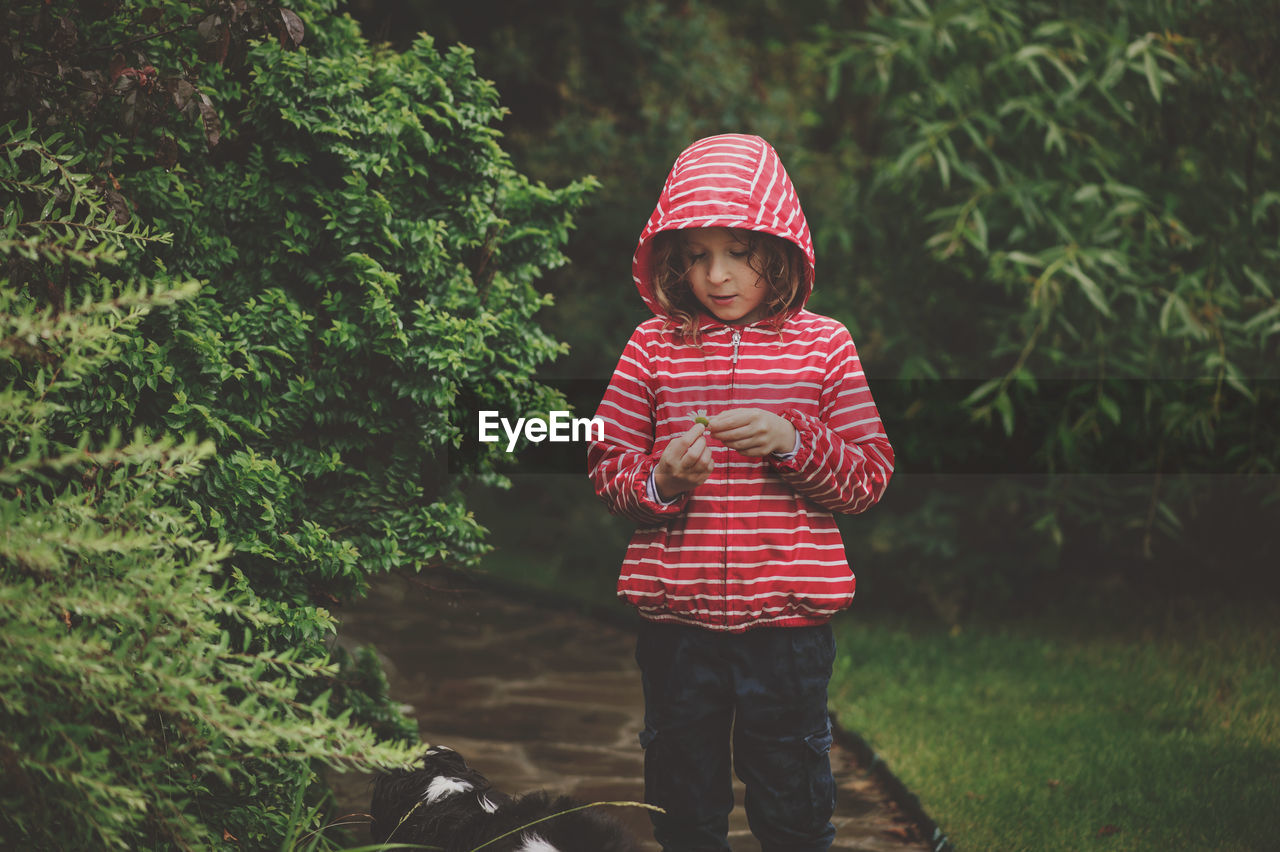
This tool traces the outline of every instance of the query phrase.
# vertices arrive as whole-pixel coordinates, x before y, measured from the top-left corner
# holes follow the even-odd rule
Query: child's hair
[[[768,289],[764,303],[767,307],[767,323],[779,328],[788,311],[803,298],[802,287],[807,269],[807,260],[801,248],[788,240],[770,234],[739,228],[730,228],[731,235],[748,249],[748,263]],[[687,284],[686,276],[692,264],[688,258],[686,230],[667,230],[654,234],[651,262],[653,292],[659,304],[678,325],[677,335],[696,345],[702,307]]]

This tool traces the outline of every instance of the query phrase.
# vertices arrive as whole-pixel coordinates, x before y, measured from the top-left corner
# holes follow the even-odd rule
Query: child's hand
[[[747,456],[764,456],[770,453],[789,453],[795,448],[796,432],[792,424],[777,414],[758,408],[742,408],[729,410],[711,417],[708,427],[713,437],[729,447]]]
[[[654,475],[654,483],[660,496],[665,500],[671,500],[674,496],[697,487],[709,477],[714,467],[704,434],[707,427],[696,422],[689,430],[672,440],[666,447],[660,457]]]

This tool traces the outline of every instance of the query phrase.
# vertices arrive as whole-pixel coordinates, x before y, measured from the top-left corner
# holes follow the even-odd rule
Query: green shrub
[[[921,388],[900,401],[928,430],[905,429],[901,456],[908,471],[915,457],[946,472],[1045,473],[978,481],[949,538],[951,581],[963,579],[970,601],[1000,588],[986,581],[994,568],[1022,592],[1030,581],[1061,595],[1064,578],[1046,571],[1064,546],[1080,589],[1114,574],[1144,592],[1197,585],[1210,565],[1236,588],[1252,587],[1262,540],[1247,522],[1228,532],[1232,516],[1259,522],[1276,496],[1276,384],[1280,350],[1277,295],[1280,166],[1270,141],[1280,127],[1276,69],[1257,58],[1280,46],[1280,31],[1261,3],[1101,3],[1070,10],[1048,3],[956,3],[891,3],[871,16],[862,30],[831,35],[849,45],[831,64],[832,97],[874,102],[873,149],[854,241],[864,250],[902,377]],[[914,549],[910,532],[883,543],[922,578],[937,570],[939,561]],[[962,407],[938,385],[968,385]]]
[[[389,755],[324,716],[375,726],[383,738],[412,738],[414,728],[394,711],[367,659],[336,678],[330,662],[331,608],[364,591],[369,577],[391,569],[469,563],[484,549],[482,529],[460,495],[468,483],[501,484],[506,454],[470,440],[478,407],[523,413],[559,407],[560,396],[531,377],[563,348],[534,321],[549,300],[533,287],[541,271],[564,262],[559,248],[591,180],[553,191],[518,174],[499,145],[497,92],[476,75],[468,50],[437,52],[425,35],[403,54],[370,46],[331,2],[300,2],[288,11],[269,3],[80,4],[54,1],[7,6],[3,41],[6,172],[3,245],[8,313],[52,323],[99,304],[116,312],[191,280],[202,285],[165,309],[119,323],[91,380],[59,385],[58,407],[26,420],[6,447],[9,465],[27,458],[27,442],[94,449],[164,483],[153,492],[125,475],[93,537],[113,542],[118,525],[138,532],[137,550],[92,552],[31,577],[6,561],[5,594],[53,594],[99,582],[156,591],[136,616],[190,630],[190,655],[166,654],[176,673],[225,690],[226,704],[260,720],[234,736],[149,713],[145,700],[128,712],[150,739],[93,740],[93,760],[80,769],[86,789],[135,785],[126,799],[171,814],[101,822],[103,840],[215,844],[226,830],[244,847],[278,846],[296,822],[316,820],[313,760],[368,762]],[[75,741],[98,716],[88,697],[63,694],[67,715],[42,728],[36,715],[14,715],[12,748],[37,754]],[[48,344],[14,344],[8,351],[11,389],[46,405]],[[46,830],[27,818],[52,808],[57,789],[23,778],[6,791],[5,810],[19,834]],[[141,772],[112,756],[127,743],[191,762],[168,772]],[[51,525],[70,523],[65,513],[90,482],[70,478],[43,486]],[[16,709],[54,700],[53,674],[17,680],[5,697]],[[113,666],[164,650],[153,630],[120,645]],[[93,627],[113,636],[132,621],[94,612]],[[201,581],[210,589],[184,604],[174,598]],[[30,651],[46,667],[63,645]],[[140,433],[126,453],[111,435]],[[95,811],[74,829],[82,834],[101,817]],[[83,627],[58,641],[91,641]],[[119,272],[103,280],[100,264],[110,261]],[[206,776],[219,760],[236,771]],[[170,447],[162,434],[194,436]],[[87,472],[101,466],[72,454]],[[4,498],[35,501],[35,490]]]
[[[82,431],[71,444],[56,438],[84,394],[117,367],[148,313],[191,299],[198,285],[162,275],[137,284],[106,278],[101,268],[131,240],[143,244],[167,238],[135,225],[124,229],[84,187],[85,176],[62,171],[80,157],[42,146],[27,128],[4,142],[7,165],[51,164],[46,179],[27,180],[10,170],[5,183],[54,200],[42,217],[51,223],[31,237],[13,217],[3,247],[6,257],[68,261],[83,265],[84,297],[44,308],[7,286],[0,288],[0,439],[6,452],[0,470],[0,623],[4,665],[0,667],[0,827],[7,841],[28,848],[125,848],[208,845],[219,826],[252,847],[256,839],[210,791],[259,788],[262,779],[277,776],[305,790],[312,783],[311,761],[363,767],[404,759],[404,750],[378,743],[369,729],[329,715],[327,695],[302,698],[300,681],[333,681],[337,668],[287,649],[266,647],[257,638],[281,627],[243,588],[243,576],[226,585],[218,575],[230,548],[202,538],[179,489],[213,457],[212,442],[151,436],[140,430],[127,442],[116,433],[100,441]],[[289,830],[282,813],[275,815],[275,832]],[[92,243],[78,236],[88,230],[97,235]]]

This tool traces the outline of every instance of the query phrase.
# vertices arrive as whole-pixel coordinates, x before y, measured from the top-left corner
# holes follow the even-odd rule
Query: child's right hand
[[[679,494],[692,489],[708,479],[714,468],[710,451],[705,438],[706,426],[696,422],[689,430],[672,440],[666,447],[660,457],[654,473],[654,483],[659,494],[665,500],[669,500]]]

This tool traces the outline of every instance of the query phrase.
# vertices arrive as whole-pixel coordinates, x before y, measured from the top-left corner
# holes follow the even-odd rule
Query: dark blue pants
[[[746,789],[745,807],[750,827],[765,852],[815,852],[830,848],[835,832],[830,821],[836,798],[829,758],[831,734],[826,695],[836,648],[830,627],[759,628],[738,634],[726,634],[689,626],[646,622],[640,629],[635,657],[641,669],[645,699],[645,730],[639,735],[645,751],[645,801],[663,808],[666,814],[651,813],[655,837],[666,852],[722,852],[729,849],[726,838],[733,802],[730,761]]]

